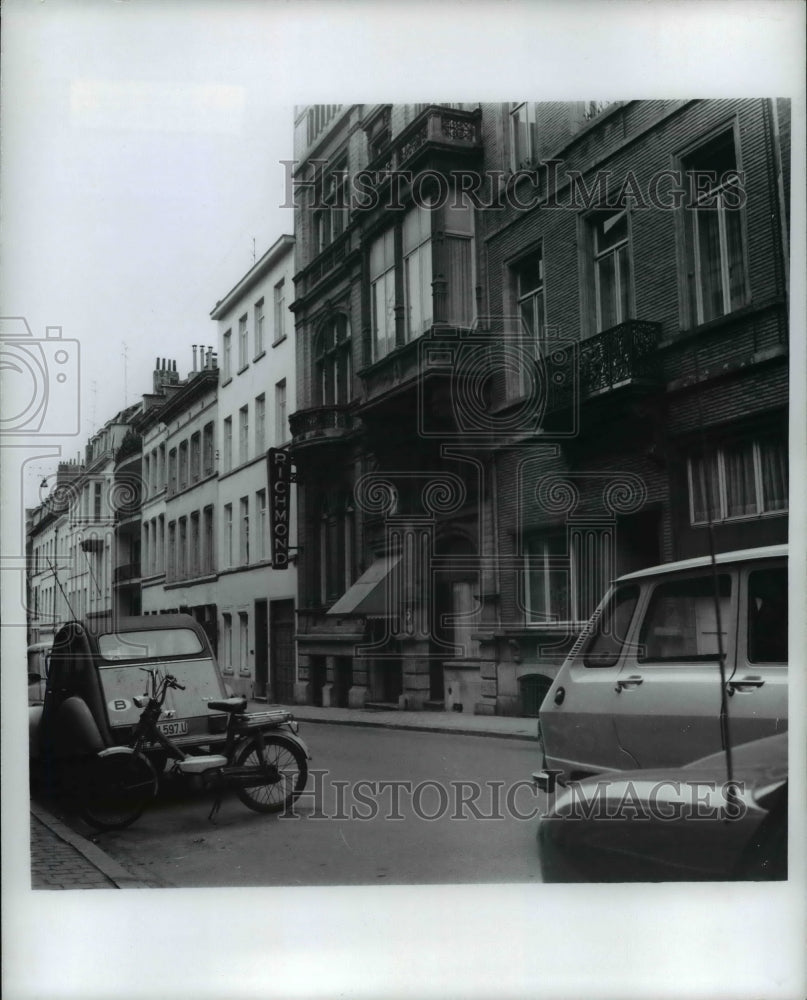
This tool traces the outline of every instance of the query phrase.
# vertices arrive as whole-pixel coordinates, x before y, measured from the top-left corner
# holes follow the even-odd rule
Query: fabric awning
[[[390,574],[401,560],[401,554],[386,556],[376,559],[370,566],[337,601],[328,611],[327,615],[345,615],[350,614],[384,616],[388,615],[388,582]]]

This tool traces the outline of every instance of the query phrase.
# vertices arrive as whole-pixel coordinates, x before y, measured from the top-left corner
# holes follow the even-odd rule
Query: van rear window
[[[656,586],[643,622],[639,639],[641,647],[637,662],[687,662],[718,659],[720,647],[718,640],[717,609],[719,605],[723,652],[727,645],[731,590],[731,577],[721,574],[717,579],[717,601],[714,578],[708,575],[672,580]]]
[[[199,636],[191,629],[179,628],[133,631],[122,633],[109,633],[98,636],[99,652],[104,659],[113,661],[174,657],[192,655],[202,652],[203,648]]]

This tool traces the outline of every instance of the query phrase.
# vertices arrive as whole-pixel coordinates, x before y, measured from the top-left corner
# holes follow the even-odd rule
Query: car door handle
[[[618,680],[615,687],[615,692],[620,693],[624,689],[636,687],[642,684],[644,678],[639,675],[632,675],[626,678]]]
[[[726,686],[729,695],[733,695],[736,692],[745,692],[763,686],[765,682],[760,676],[752,676],[733,681],[729,681]]]

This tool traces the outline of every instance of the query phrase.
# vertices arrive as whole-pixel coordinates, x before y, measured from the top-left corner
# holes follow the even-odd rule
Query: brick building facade
[[[357,706],[377,702],[471,712],[531,713],[570,642],[613,574],[708,551],[708,521],[720,551],[787,538],[787,478],[789,106],[769,99],[437,105],[314,106],[298,109],[293,184],[298,252],[295,303],[298,411],[291,416],[292,450],[297,469],[301,553],[297,700]]]

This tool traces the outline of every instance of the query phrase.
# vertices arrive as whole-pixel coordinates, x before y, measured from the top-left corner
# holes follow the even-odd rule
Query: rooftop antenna
[[[122,353],[124,361],[124,409],[128,404],[128,344],[124,341],[122,345]]]
[[[254,236],[252,239],[252,259],[253,265],[256,261],[256,240]]]
[[[91,384],[92,399],[91,418],[91,435],[95,433],[96,427],[96,414],[97,392],[97,383],[94,379]]]

